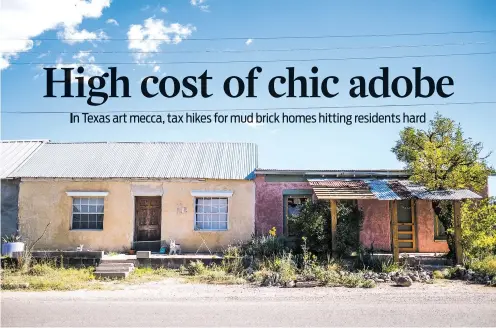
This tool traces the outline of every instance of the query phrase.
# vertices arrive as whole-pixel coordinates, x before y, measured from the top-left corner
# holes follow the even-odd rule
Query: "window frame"
[[[313,203],[313,189],[296,189],[294,190],[284,190],[283,193],[283,235],[290,238],[295,236],[289,236],[289,225],[288,206],[287,201],[288,203],[288,198],[306,198]]]
[[[230,227],[229,220],[230,222],[230,212],[231,204],[230,197],[225,195],[220,194],[218,195],[214,195],[204,196],[202,195],[193,197],[194,214],[193,221],[193,230],[196,232],[204,232],[208,233],[215,232],[222,232],[229,231]],[[199,229],[197,226],[197,212],[197,199],[225,199],[227,202],[227,209],[226,213],[220,213],[222,212],[214,213],[199,213],[201,214],[227,214],[226,223],[226,229],[221,228],[215,229]]]
[[[70,227],[69,231],[103,231],[104,229],[105,211],[105,197],[103,196],[88,196],[84,195],[86,196],[72,196],[71,199],[71,208]],[[102,228],[74,228],[74,214],[85,215],[83,214],[90,215],[88,214],[98,215],[102,215]],[[103,212],[74,212],[74,203],[75,199],[102,199],[103,203],[100,205],[103,206]],[[101,204],[96,204],[97,207]]]

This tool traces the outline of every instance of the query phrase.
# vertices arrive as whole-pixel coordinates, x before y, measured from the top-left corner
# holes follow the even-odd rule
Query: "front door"
[[[161,231],[161,197],[149,197],[140,196],[135,198],[135,250],[144,250],[157,251],[160,249]]]
[[[402,200],[397,202],[398,228],[398,242],[399,252],[417,252],[416,243],[415,210],[415,200]]]

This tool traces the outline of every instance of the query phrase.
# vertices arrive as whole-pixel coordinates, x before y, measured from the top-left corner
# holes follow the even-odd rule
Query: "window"
[[[86,197],[82,198],[78,197],[73,197],[72,216],[72,224],[71,229],[86,229],[103,230],[104,205],[104,198],[100,197]]]
[[[446,230],[445,230],[444,226],[437,215],[435,213],[434,215],[434,239],[437,240],[446,240],[447,238]]]
[[[306,195],[300,194],[302,195],[286,195],[284,198],[284,206],[285,210],[284,215],[284,224],[285,234],[289,236],[294,236],[295,234],[294,228],[292,226],[292,221],[289,219],[293,216],[297,216],[300,212],[302,207],[307,201],[311,201],[313,195]]]
[[[220,197],[197,197],[195,200],[195,230],[204,231],[220,231],[228,229],[228,198]]]

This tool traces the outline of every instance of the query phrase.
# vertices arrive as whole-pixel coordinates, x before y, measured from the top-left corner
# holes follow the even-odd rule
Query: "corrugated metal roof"
[[[32,156],[30,160],[21,168],[10,175],[19,177],[32,178],[178,178],[239,179],[249,178],[257,165],[257,145],[249,143],[233,143],[211,142],[188,143],[174,142],[105,142],[103,143],[48,143]]]
[[[3,179],[9,177],[10,174],[17,169],[41,146],[48,141],[44,140],[2,140],[0,143],[0,178]]]
[[[364,181],[360,180],[336,179],[308,179],[309,184],[311,185],[318,199],[375,199],[374,194],[370,190],[368,185]]]
[[[389,179],[367,179],[363,180],[359,179],[352,180],[334,179],[308,179],[309,183],[313,188],[318,199],[367,199],[390,200],[415,199],[430,200],[449,200],[480,199],[482,197],[471,191],[466,189],[456,190],[429,190],[425,187],[407,180]]]

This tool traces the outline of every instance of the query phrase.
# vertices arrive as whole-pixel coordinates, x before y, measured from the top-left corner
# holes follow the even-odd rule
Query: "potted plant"
[[[9,236],[4,236],[2,239],[3,244],[2,245],[2,255],[5,256],[11,256],[15,253],[24,251],[25,245],[20,235],[16,234],[13,234]]]
[[[130,254],[128,255],[135,255],[134,242],[131,243],[131,248],[130,248],[128,253]]]

